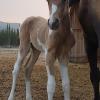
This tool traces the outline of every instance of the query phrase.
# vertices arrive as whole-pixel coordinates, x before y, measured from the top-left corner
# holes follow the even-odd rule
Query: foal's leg
[[[10,100],[14,100],[14,96],[16,85],[17,78],[19,73],[20,68],[23,62],[23,61],[27,54],[29,49],[29,46],[26,46],[25,48],[21,47],[20,46],[20,51],[19,49],[17,60],[14,66],[14,69],[12,73],[13,74],[13,78],[12,87],[9,98],[7,99]],[[26,48],[26,47],[27,47],[28,48]]]
[[[70,83],[68,73],[68,67],[67,69],[68,65],[68,60],[66,56],[66,58],[62,57],[59,57],[58,60],[60,64],[60,69],[62,81],[62,85],[64,94],[64,100],[70,100]]]
[[[55,53],[52,52],[54,51],[46,51],[46,66],[48,78],[47,86],[48,100],[53,100],[53,98],[55,90],[55,83],[54,70],[55,54]]]
[[[30,58],[29,58],[27,63],[25,67],[26,67],[25,72],[25,76],[26,90],[26,100],[32,100],[31,90],[31,86],[30,81],[32,70],[33,66],[37,60],[39,56],[40,52],[40,51],[37,50],[33,47],[31,51],[32,51],[30,55]]]

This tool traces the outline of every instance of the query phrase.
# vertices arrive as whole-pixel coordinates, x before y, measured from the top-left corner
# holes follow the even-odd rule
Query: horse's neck
[[[89,2],[89,0],[80,0],[80,3],[84,4],[82,5],[87,5]]]
[[[97,16],[98,16],[100,20],[100,0],[91,0],[90,5],[90,9],[92,9],[92,10],[96,15]]]
[[[89,4],[89,0],[80,0],[80,8],[85,9],[87,9]]]
[[[87,7],[91,9],[92,8],[96,8],[100,6],[100,0],[80,0],[80,7],[85,8]]]
[[[93,13],[99,20],[100,18],[100,0],[80,0],[80,7],[79,5],[80,9],[79,7],[80,11],[88,11],[89,13]]]

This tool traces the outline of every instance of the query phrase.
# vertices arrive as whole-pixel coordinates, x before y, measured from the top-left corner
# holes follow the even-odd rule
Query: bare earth
[[[89,69],[88,64],[77,64],[69,63],[69,72],[71,83],[71,100],[93,100],[93,92],[90,80],[89,79]],[[13,66],[15,62],[17,55],[17,50],[15,49],[1,49],[0,47],[0,100],[7,100],[8,97],[11,89],[12,79],[12,74]],[[31,79],[32,86],[32,93],[34,100],[47,100],[47,94],[46,90],[47,76],[46,70],[44,64],[44,60],[43,55],[41,55],[38,61],[34,67],[33,66],[33,71]],[[25,100],[25,90],[24,73],[24,63],[23,65],[20,72],[17,84],[15,96],[15,100]],[[54,98],[54,100],[63,100],[63,94],[61,84],[61,80],[59,72],[59,67],[57,63],[55,67],[56,85],[56,90]]]

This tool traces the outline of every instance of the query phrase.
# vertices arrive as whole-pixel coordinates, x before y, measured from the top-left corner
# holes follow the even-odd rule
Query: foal
[[[48,100],[53,100],[53,96],[55,91],[55,86],[54,67],[54,63],[57,58],[59,60],[62,80],[63,89],[64,93],[64,100],[70,100],[70,85],[69,80],[67,67],[68,59],[68,54],[74,44],[75,43],[74,38],[70,30],[70,25],[69,21],[68,8],[64,3],[68,1],[62,0],[49,0],[48,2],[50,13],[50,17],[48,21],[43,18],[39,17],[33,17],[27,18],[24,22],[21,27],[19,37],[20,35],[20,45],[17,60],[14,66],[13,75],[13,80],[11,92],[9,97],[8,100],[14,100],[14,95],[16,83],[16,80],[18,76],[19,71],[24,59],[28,53],[30,49],[31,48],[32,48],[31,55],[27,63],[27,66],[25,66],[26,70],[25,71],[26,92],[26,100],[32,100],[31,90],[30,83],[30,79],[32,71],[32,68],[35,63],[37,60],[42,50],[43,51],[45,52],[46,64],[45,63],[46,67],[48,76],[47,88],[48,96]],[[48,26],[49,24],[49,28]],[[31,47],[30,45],[31,43]]]

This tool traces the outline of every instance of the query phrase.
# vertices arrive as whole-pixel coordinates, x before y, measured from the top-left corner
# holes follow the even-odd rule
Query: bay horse
[[[68,68],[67,70],[68,62],[68,56],[71,49],[74,45],[75,44],[75,40],[73,35],[70,29],[70,23],[68,11],[68,4],[66,7],[66,4],[67,0],[47,0],[50,12],[50,16],[48,21],[45,19],[41,17],[30,17],[25,20],[21,26],[20,31],[19,38],[20,36],[20,43],[18,55],[16,63],[15,62],[13,73],[12,71],[13,77],[12,88],[8,100],[14,100],[14,96],[16,85],[17,80],[20,69],[21,66],[24,60],[24,59],[28,53],[29,52],[31,51],[31,54],[29,58],[25,67],[25,74],[26,92],[26,100],[32,100],[31,89],[30,79],[32,71],[33,66],[37,60],[41,52],[44,51],[45,53],[45,58],[46,62],[45,64],[47,71],[48,78],[47,85],[48,100],[53,100],[53,96],[55,91],[55,87],[54,64],[55,60],[57,59],[60,65],[61,76],[62,80],[62,84],[64,95],[64,100],[70,100],[70,83],[68,75]]]
[[[73,12],[73,9],[77,8],[76,13],[77,11],[77,15],[79,19],[81,25],[84,31],[84,36],[86,51],[88,59],[90,66],[90,79],[92,83],[94,92],[94,100],[100,100],[99,84],[100,82],[100,71],[98,66],[97,68],[97,51],[99,47],[100,49],[100,0],[69,0],[69,5],[71,8]]]

